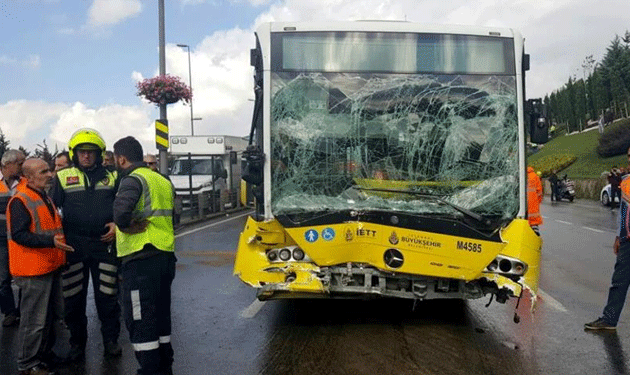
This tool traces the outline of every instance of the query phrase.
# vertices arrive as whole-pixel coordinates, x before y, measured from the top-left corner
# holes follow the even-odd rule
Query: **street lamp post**
[[[192,94],[192,83],[191,66],[190,49],[189,45],[183,44],[177,44],[177,46],[183,48],[187,48],[188,54],[189,76],[189,84],[191,92]],[[191,97],[190,105],[191,131],[191,135],[194,135],[194,127],[193,108],[193,97]]]

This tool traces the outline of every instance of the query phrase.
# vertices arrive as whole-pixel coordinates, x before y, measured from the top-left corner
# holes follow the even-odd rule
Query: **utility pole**
[[[159,74],[163,76],[166,74],[165,49],[165,23],[164,0],[159,0]],[[168,153],[166,149],[159,149],[159,172],[165,175],[168,174]],[[160,118],[166,125],[167,121],[167,104],[165,103],[159,105],[160,113]]]

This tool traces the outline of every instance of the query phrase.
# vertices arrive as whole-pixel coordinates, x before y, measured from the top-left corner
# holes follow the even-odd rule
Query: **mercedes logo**
[[[385,264],[392,268],[397,268],[401,267],[404,261],[404,259],[403,255],[399,250],[395,249],[389,249],[385,251],[384,256],[384,260]]]

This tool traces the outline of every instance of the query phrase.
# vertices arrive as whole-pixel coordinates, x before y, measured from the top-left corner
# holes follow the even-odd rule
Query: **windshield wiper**
[[[441,203],[449,206],[468,217],[469,217],[486,226],[490,226],[491,222],[490,220],[480,215],[465,208],[452,203],[445,200],[439,196],[423,193],[407,190],[388,189],[380,188],[365,188],[358,186],[354,185],[351,187],[364,191],[371,191],[384,192],[397,193],[410,194],[421,197],[435,200]]]

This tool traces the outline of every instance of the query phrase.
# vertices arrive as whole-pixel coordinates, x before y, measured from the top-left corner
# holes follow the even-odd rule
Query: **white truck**
[[[170,140],[170,154],[169,177],[175,187],[177,196],[183,208],[197,210],[201,213],[206,212],[216,212],[226,208],[235,207],[238,203],[241,174],[240,162],[241,156],[249,141],[237,136],[217,135],[198,136],[182,135],[171,135]]]

